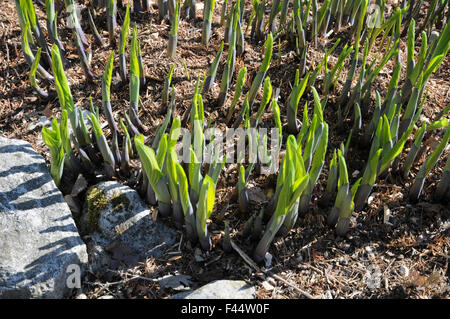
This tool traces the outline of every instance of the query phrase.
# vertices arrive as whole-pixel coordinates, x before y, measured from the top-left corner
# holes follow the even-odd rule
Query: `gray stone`
[[[135,190],[129,187],[113,181],[107,181],[98,184],[88,189],[86,202],[83,208],[80,224],[83,233],[89,234],[90,240],[89,247],[96,247],[94,255],[90,253],[90,265],[101,265],[107,261],[104,251],[111,253],[113,259],[117,257],[123,261],[131,260],[133,253],[141,260],[149,256],[160,257],[166,248],[174,244],[176,239],[176,231],[169,227],[159,220],[153,221],[151,211]],[[103,261],[96,261],[97,256]]]
[[[244,281],[234,280],[218,280],[207,284],[193,291],[178,293],[171,298],[175,299],[255,299],[255,288],[251,286]]]
[[[69,295],[72,289],[66,283],[70,281],[74,272],[67,268],[71,265],[77,265],[82,272],[87,261],[86,246],[80,238],[69,208],[53,180],[42,156],[35,152],[29,143],[18,140],[12,140],[0,137],[0,298],[61,298]]]

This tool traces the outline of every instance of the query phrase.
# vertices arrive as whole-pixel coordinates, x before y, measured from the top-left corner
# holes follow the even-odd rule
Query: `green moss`
[[[113,210],[125,209],[126,211],[129,207],[130,203],[130,201],[127,196],[122,193],[115,193],[110,199],[111,205],[112,203]]]
[[[88,221],[88,225],[91,230],[98,230],[98,222],[100,215],[100,211],[106,208],[108,201],[106,194],[102,191],[96,187],[89,188],[87,195]]]

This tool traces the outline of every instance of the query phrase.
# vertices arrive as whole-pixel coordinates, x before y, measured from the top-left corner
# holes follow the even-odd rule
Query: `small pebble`
[[[409,269],[406,266],[402,265],[399,270],[400,274],[404,277],[408,277],[409,273]]]
[[[272,291],[274,288],[271,284],[266,281],[263,281],[262,283],[262,287],[263,286],[265,290],[270,291]]]

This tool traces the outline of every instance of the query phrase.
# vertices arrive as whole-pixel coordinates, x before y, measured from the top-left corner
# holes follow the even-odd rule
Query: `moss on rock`
[[[106,194],[98,188],[94,186],[89,189],[87,195],[88,222],[88,226],[91,231],[98,230],[98,222],[100,215],[100,211],[106,208],[108,201]]]
[[[113,194],[111,198],[110,197],[110,201],[112,205],[113,210],[117,210],[122,209],[128,210],[130,203],[130,201],[128,197],[122,193],[120,192]]]

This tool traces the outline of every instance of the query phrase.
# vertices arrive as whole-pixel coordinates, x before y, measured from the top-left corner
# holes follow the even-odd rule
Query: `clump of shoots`
[[[284,156],[281,169],[278,176],[276,193],[278,193],[276,204],[276,208],[263,236],[259,242],[254,252],[254,258],[257,263],[263,261],[269,247],[275,236],[283,225],[283,233],[288,232],[295,222],[297,209],[293,209],[307,185],[310,176],[306,172],[301,153],[301,148],[297,143],[294,136],[290,135],[287,141],[286,152]]]

